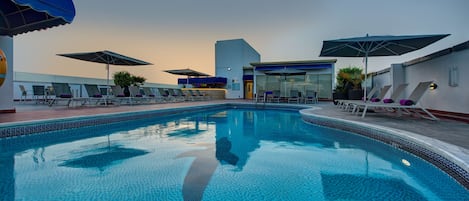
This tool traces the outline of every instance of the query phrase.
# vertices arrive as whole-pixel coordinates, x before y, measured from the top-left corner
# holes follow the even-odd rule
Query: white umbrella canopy
[[[397,56],[421,49],[437,41],[450,35],[451,34],[438,34],[434,35],[411,35],[393,36],[389,35],[383,36],[370,36],[340,39],[323,41],[323,45],[320,56],[335,57],[363,57],[365,60],[365,83],[367,78],[368,57],[375,56]],[[366,97],[366,88],[364,91],[364,97]]]

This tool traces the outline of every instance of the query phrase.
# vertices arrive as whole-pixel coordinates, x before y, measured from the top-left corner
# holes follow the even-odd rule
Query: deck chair
[[[273,90],[272,93],[267,95],[267,98],[268,102],[275,102],[279,103],[280,101],[280,90]]]
[[[403,84],[400,84],[393,92],[390,97],[391,98],[384,99],[384,96],[383,96],[379,102],[367,102],[367,104],[387,104],[392,103],[398,100],[399,100],[400,97],[402,93],[408,85],[407,83]],[[352,113],[354,113],[358,114],[359,110],[364,108],[364,102],[354,102],[353,105]],[[384,95],[386,94],[382,94]]]
[[[106,103],[107,98],[101,94],[101,92],[96,84],[84,84],[85,89],[88,95],[88,100],[86,100],[90,103],[94,102],[95,105],[97,105],[101,103]]]
[[[299,94],[299,91],[294,89],[293,89],[291,90],[290,91],[290,96],[288,98],[288,103],[296,101],[296,103],[299,103],[300,98],[298,94]]]
[[[161,98],[165,101],[173,101],[172,98],[166,89],[161,88],[157,88],[158,93]]]
[[[143,87],[143,92],[146,98],[148,98],[150,102],[153,101],[155,101],[155,103],[161,102],[164,100],[159,96],[158,96],[153,92],[152,88],[148,87]]]
[[[266,99],[265,94],[266,96],[266,91],[264,90],[258,90],[256,94],[256,102],[264,102]]]
[[[424,116],[419,113],[420,112],[415,112],[415,115],[416,114],[422,118],[424,118],[432,120],[438,120],[438,118],[437,118],[427,110],[421,106],[419,105],[419,101],[424,94],[429,88],[429,86],[434,82],[432,81],[428,81],[426,82],[420,82],[415,88],[407,99],[402,99],[398,102],[391,103],[385,104],[384,103],[378,104],[365,104],[363,105],[364,109],[363,108],[362,118],[364,118],[369,107],[370,108],[386,108],[390,109],[397,110],[398,114],[401,115],[401,110],[403,110],[408,113],[410,114],[411,113],[410,109],[419,109],[423,111],[428,116]]]
[[[173,89],[174,93],[183,101],[187,101],[188,99],[185,93],[179,88],[175,89]]]
[[[350,102],[355,102],[359,101],[363,102],[363,100],[352,100],[342,99],[338,99],[337,101],[336,99],[337,105],[337,107],[340,108],[347,110]],[[379,89],[379,87],[378,86],[374,86],[367,94],[366,100],[370,100],[375,94]]]
[[[189,89],[190,90],[187,90],[189,94],[189,96],[188,96],[192,101],[201,100],[202,100],[203,97],[198,96],[193,90]]]
[[[49,106],[51,106],[62,101],[66,102],[66,104],[69,108],[73,102],[76,101],[80,101],[82,106],[85,103],[86,99],[82,98],[74,98],[69,85],[68,83],[52,83],[52,86],[55,93],[56,97],[49,101]]]
[[[121,104],[125,101],[125,102],[130,103],[130,97],[126,97],[124,91],[124,89],[120,86],[111,86],[112,96],[113,94],[112,98],[116,103]]]
[[[375,86],[370,92],[367,96],[367,102],[378,102],[382,101],[385,96],[391,87],[391,85],[385,85],[380,91],[377,97],[373,98],[374,95],[378,92],[379,88],[380,87]],[[342,103],[342,107],[345,111],[349,111],[349,108],[354,108],[350,111],[354,112],[357,108],[357,104],[360,104],[366,102],[362,100],[343,100]]]
[[[304,99],[304,103],[306,104],[310,101],[312,103],[316,103],[318,102],[317,93],[316,91],[312,90],[306,90],[305,96]]]
[[[36,104],[42,102],[42,103],[46,103],[46,91],[44,86],[42,85],[33,85],[33,99],[35,100]]]
[[[129,100],[131,105],[135,103],[140,103],[149,102],[151,99],[148,98],[143,96],[144,95],[140,93],[140,88],[137,86],[129,86],[130,98]]]
[[[204,94],[201,93],[200,90],[196,89],[198,90],[195,90],[196,94],[200,97],[201,97],[202,100],[210,100],[210,96],[208,96]]]
[[[28,94],[27,90],[25,89],[24,85],[19,85],[19,86],[21,93],[20,100],[18,101],[23,102],[25,102],[27,98]]]

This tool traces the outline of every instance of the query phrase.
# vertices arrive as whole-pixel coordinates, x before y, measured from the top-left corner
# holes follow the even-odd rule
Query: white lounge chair
[[[62,101],[67,102],[66,106],[70,107],[72,103],[76,101],[80,102],[81,105],[85,104],[86,100],[85,98],[79,98],[73,97],[70,87],[68,83],[52,83],[52,86],[55,93],[56,97],[49,102],[49,106],[54,106],[52,105],[57,104]]]
[[[398,114],[400,115],[401,114],[401,110],[403,110],[408,113],[411,113],[410,109],[419,109],[421,110],[428,115],[428,117],[424,116],[417,112],[414,113],[421,117],[432,120],[438,120],[438,118],[436,117],[427,110],[421,106],[419,105],[419,101],[424,94],[429,88],[429,87],[433,82],[434,81],[430,81],[426,82],[420,82],[415,88],[407,99],[402,99],[398,102],[390,103],[387,104],[383,103],[375,104],[377,103],[366,103],[362,105],[364,107],[362,115],[362,118],[364,118],[368,109],[371,108],[381,108],[397,110]]]

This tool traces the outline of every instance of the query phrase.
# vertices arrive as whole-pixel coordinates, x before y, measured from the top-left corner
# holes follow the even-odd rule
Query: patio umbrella
[[[323,41],[323,45],[320,56],[347,57],[364,57],[365,61],[365,84],[367,79],[368,57],[373,56],[397,56],[423,48],[441,39],[450,35],[451,34],[440,34],[436,35],[416,35],[394,36],[370,36],[351,38]],[[366,97],[366,88],[364,91],[364,97]]]
[[[187,86],[189,84],[189,80],[190,76],[194,76],[198,77],[203,76],[210,76],[210,75],[200,72],[187,68],[188,69],[179,69],[169,70],[165,70],[165,72],[176,75],[183,75],[187,76],[187,80],[186,82]]]
[[[305,75],[306,73],[306,71],[289,68],[284,67],[283,69],[274,70],[270,71],[266,71],[265,74],[268,75],[277,75],[284,76],[284,80],[286,81],[286,77],[288,76],[295,75]],[[286,92],[286,83],[284,87],[285,89],[285,94]]]
[[[11,36],[31,31],[44,29],[64,24],[71,23],[75,15],[75,8],[72,0],[50,0],[46,1],[42,0],[4,0],[0,2],[0,35],[6,35]]]
[[[79,53],[57,54],[57,55],[76,59],[93,62],[106,64],[107,76],[107,81],[108,91],[109,89],[109,66],[110,64],[115,65],[134,66],[141,65],[150,65],[152,64],[141,60],[140,60],[119,54],[111,51],[105,50],[104,51],[88,52]]]

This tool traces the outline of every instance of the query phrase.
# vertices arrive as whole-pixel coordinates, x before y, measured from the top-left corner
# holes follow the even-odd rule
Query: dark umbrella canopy
[[[165,72],[176,75],[195,76],[208,76],[210,75],[200,72],[190,69],[176,69],[174,70],[165,70]]]
[[[106,64],[107,76],[107,84],[109,87],[109,66],[110,64],[115,65],[134,66],[139,65],[150,65],[152,64],[141,60],[140,60],[119,54],[111,51],[105,50],[104,51],[88,52],[78,53],[58,54],[56,55],[72,58],[91,62],[102,63]]]
[[[423,48],[445,37],[449,36],[449,34],[442,34],[440,35],[421,35],[399,36],[370,36],[351,38],[324,41],[320,56],[349,57],[383,56],[396,56],[400,55]]]
[[[99,63],[109,64],[116,65],[124,65],[128,66],[143,65],[148,65],[152,64],[141,60],[140,60],[119,54],[111,51],[105,50],[103,51],[89,52],[77,53],[59,54],[57,55],[62,56],[81,60]]]
[[[40,0],[2,0],[0,3],[0,35],[6,35],[11,36],[31,31],[44,29],[64,24],[71,23],[75,15],[75,8],[72,0],[46,0],[48,1]]]
[[[365,57],[365,83],[367,78],[368,57],[373,56],[396,56],[421,49],[437,41],[450,35],[451,34],[439,34],[437,35],[417,35],[395,36],[370,36],[351,38],[323,41],[323,45],[320,56],[339,57]],[[366,97],[366,90],[364,90],[364,97]]]

